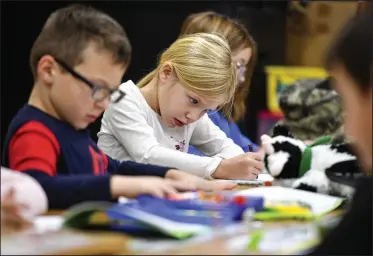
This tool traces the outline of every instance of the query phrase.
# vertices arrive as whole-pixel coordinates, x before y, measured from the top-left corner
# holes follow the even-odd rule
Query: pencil
[[[248,145],[249,151],[249,152],[253,152],[253,148],[252,144],[250,144]],[[256,175],[256,180],[258,177],[258,175]]]
[[[249,151],[249,152],[253,152],[253,148],[252,144],[250,144],[248,145]]]

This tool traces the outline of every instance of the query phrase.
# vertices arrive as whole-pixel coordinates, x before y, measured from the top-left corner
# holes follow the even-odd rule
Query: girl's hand
[[[252,180],[256,179],[258,175],[262,172],[264,168],[264,164],[262,160],[262,153],[254,153],[250,152],[228,159],[224,159],[212,175],[215,178],[221,179],[225,179]]]

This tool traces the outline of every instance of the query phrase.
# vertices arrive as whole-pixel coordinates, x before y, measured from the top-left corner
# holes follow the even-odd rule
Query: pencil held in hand
[[[250,152],[255,152],[253,150],[253,146],[250,144],[248,145],[249,151]]]
[[[255,180],[258,174],[260,174],[264,168],[264,163],[263,165],[262,156],[258,153],[252,152],[248,152],[228,159],[223,159],[215,171],[212,175],[213,178],[218,179],[243,180]]]
[[[248,145],[249,151],[249,152],[253,152],[253,148],[252,144],[250,144]],[[258,175],[256,175],[256,180],[258,177]]]

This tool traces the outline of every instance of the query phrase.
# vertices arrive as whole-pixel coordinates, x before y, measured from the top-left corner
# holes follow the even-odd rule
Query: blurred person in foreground
[[[47,197],[43,189],[35,179],[28,175],[8,169],[4,167],[1,167],[1,227],[4,228],[15,229],[24,227],[31,223],[37,215],[44,213],[47,209],[48,205]]]
[[[373,15],[370,11],[358,16],[354,17],[343,27],[338,36],[332,45],[327,56],[326,67],[333,79],[333,85],[340,95],[345,114],[344,125],[347,134],[353,138],[353,146],[364,169],[366,175],[358,183],[354,197],[349,209],[337,227],[329,233],[323,242],[312,254],[315,255],[347,254],[372,255],[372,178],[371,174],[372,164],[372,77]]]

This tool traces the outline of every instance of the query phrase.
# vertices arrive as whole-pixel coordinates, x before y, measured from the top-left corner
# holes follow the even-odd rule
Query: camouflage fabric
[[[342,125],[342,110],[339,97],[336,91],[331,88],[329,79],[301,79],[286,87],[279,95],[279,105],[284,114],[284,118],[277,123],[287,126],[295,137],[301,140],[315,140],[320,137],[327,135],[331,135],[337,132]],[[269,134],[273,134],[271,130]]]
[[[348,143],[352,142],[348,140],[345,135],[343,127],[344,126],[340,127],[333,135],[332,133],[332,137],[331,144]]]

